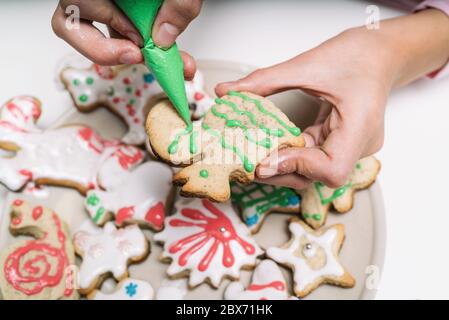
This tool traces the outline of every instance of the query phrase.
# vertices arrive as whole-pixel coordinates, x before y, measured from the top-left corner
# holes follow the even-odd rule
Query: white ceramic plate
[[[375,183],[370,189],[356,193],[354,209],[345,214],[330,213],[326,224],[344,223],[346,231],[346,239],[340,254],[340,258],[343,264],[356,279],[356,287],[348,289],[326,285],[321,286],[305,299],[372,299],[375,295],[376,274],[381,274],[385,250],[385,217],[382,197],[379,184]],[[5,191],[0,185],[0,251],[15,239],[8,232],[9,218],[9,205],[16,198],[28,199],[53,208],[69,225],[74,233],[89,217],[83,207],[83,197],[76,191],[64,188],[50,187],[50,196],[46,199],[36,199],[30,196]],[[103,135],[108,138],[117,138],[124,134],[125,130],[124,124],[104,108],[88,114],[80,114],[74,108],[53,126],[70,123],[85,123],[93,126]],[[296,91],[276,95],[271,98],[294,122],[302,128],[313,121],[317,111],[317,101]],[[218,61],[202,61],[198,64],[204,75],[208,92],[213,93],[214,86],[219,82],[237,79],[249,73],[253,68],[242,64]],[[160,263],[158,259],[162,248],[151,240],[151,252],[148,258],[142,263],[130,266],[130,277],[149,281],[156,291],[164,277],[168,264]],[[287,220],[290,215],[284,214],[271,214],[266,220],[260,232],[254,237],[263,248],[280,245],[287,241],[290,236],[287,229]],[[186,299],[222,299],[224,290],[230,281],[225,279],[217,291],[205,283],[187,293]],[[241,278],[242,283],[248,284],[251,275],[250,271],[242,271]],[[289,270],[282,268],[284,273],[290,284],[292,278]],[[110,289],[111,283],[109,279],[103,287]],[[149,239],[152,239],[153,232],[145,231]]]

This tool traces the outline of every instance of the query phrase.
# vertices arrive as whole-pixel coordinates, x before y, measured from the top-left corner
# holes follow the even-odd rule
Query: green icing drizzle
[[[336,189],[330,197],[324,199],[324,195],[322,193],[321,188],[325,186],[320,182],[315,182],[315,188],[319,195],[321,202],[322,206],[330,203],[344,194],[352,185],[351,183],[348,183]]]
[[[259,112],[260,112],[268,116],[269,116],[275,120],[283,127],[293,135],[295,136],[299,136],[301,134],[301,130],[297,127],[294,126],[292,127],[288,125],[276,115],[269,111],[265,109],[260,101],[256,99],[254,99],[246,95],[239,92],[231,91],[227,93],[230,96],[235,96],[240,98],[245,101],[251,102],[252,103],[258,108]]]
[[[85,94],[81,94],[83,95],[80,95],[78,99],[79,99],[79,101],[84,103],[85,102],[88,100],[88,96]]]
[[[319,214],[315,214],[303,213],[303,217],[306,219],[312,218],[312,219],[316,221],[320,221],[321,219],[321,215]]]
[[[226,142],[224,138],[218,130],[215,130],[209,127],[207,124],[203,123],[202,126],[204,130],[205,130],[212,135],[220,139],[220,143],[222,147],[223,148],[231,151],[239,157],[243,164],[244,168],[247,172],[252,172],[255,168],[254,164],[250,163],[250,162],[246,155],[241,152],[240,149],[227,143]]]
[[[179,143],[181,136],[185,136],[190,135],[190,145],[189,149],[191,153],[195,153],[197,150],[197,148],[195,140],[197,133],[196,134],[192,134],[193,129],[193,125],[189,124],[184,130],[176,134],[175,138],[174,139],[170,144],[168,148],[168,153],[173,154],[177,152]]]
[[[199,174],[200,176],[200,177],[204,178],[208,178],[209,174],[207,170],[203,169],[204,170],[201,170]]]

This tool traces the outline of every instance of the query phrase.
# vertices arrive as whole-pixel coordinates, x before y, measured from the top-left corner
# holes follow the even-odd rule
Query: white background
[[[382,186],[387,217],[387,237],[386,260],[377,299],[404,299],[449,298],[449,229],[448,190],[447,185],[449,174],[448,130],[449,106],[449,78],[437,81],[421,80],[392,94],[387,107],[385,144],[378,156],[384,165],[379,178]],[[366,1],[212,1],[205,2],[201,15],[178,42],[180,46],[198,58],[229,60],[263,66],[273,64],[310,48],[345,29],[366,22]],[[0,1],[0,101],[4,101],[17,94],[32,94],[40,98],[46,107],[42,119],[44,125],[48,125],[72,105],[65,94],[55,89],[55,65],[65,55],[73,51],[70,47],[53,35],[49,22],[57,1]],[[381,19],[404,13],[381,6]]]

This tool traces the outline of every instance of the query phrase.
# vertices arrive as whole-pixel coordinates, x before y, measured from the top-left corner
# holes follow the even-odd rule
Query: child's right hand
[[[137,30],[121,10],[111,0],[60,0],[52,19],[52,26],[55,34],[64,40],[92,61],[101,65],[135,64],[144,62],[139,48],[142,44],[142,39]],[[193,19],[200,13],[202,0],[179,1],[175,0],[166,0],[162,5],[154,24],[152,36],[156,45],[163,47],[170,47]],[[67,29],[66,24],[67,17],[65,11],[71,5],[78,6],[80,14],[80,25],[78,29]],[[194,59],[185,52],[181,52],[184,64],[186,80],[193,78],[196,68]],[[91,23],[94,21],[106,24],[110,31],[111,38],[107,38]]]

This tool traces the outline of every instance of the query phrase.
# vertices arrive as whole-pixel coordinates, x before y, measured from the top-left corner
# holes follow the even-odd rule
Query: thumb
[[[321,147],[316,146],[303,148],[289,148],[280,150],[263,161],[257,168],[257,174],[259,178],[265,179],[277,175],[284,175],[294,173],[304,176],[309,179],[315,181],[320,181],[330,187],[338,187],[344,184],[349,176],[355,163],[360,157],[360,148],[357,136],[352,131],[339,128],[331,133]]]
[[[217,95],[221,97],[230,91],[248,91],[262,96],[266,96],[287,90],[297,88],[305,85],[305,79],[307,79],[304,73],[307,66],[302,61],[302,56],[300,55],[281,63],[269,67],[256,70],[240,80],[222,83],[218,84],[215,89]]]
[[[154,23],[152,33],[152,37],[156,45],[160,47],[168,48],[172,46],[176,39],[186,28],[191,21],[198,16],[201,8],[202,2],[201,0],[190,0],[186,1],[170,0],[165,0],[161,7]]]

